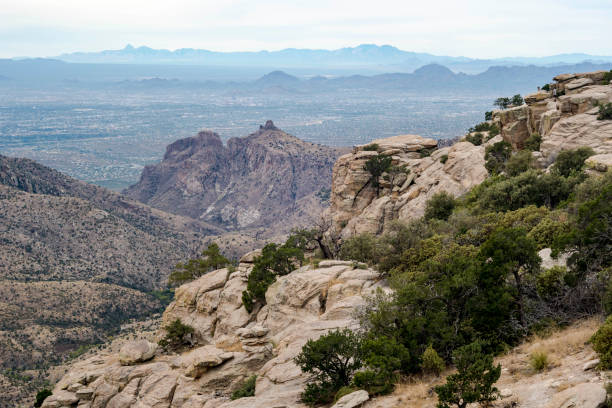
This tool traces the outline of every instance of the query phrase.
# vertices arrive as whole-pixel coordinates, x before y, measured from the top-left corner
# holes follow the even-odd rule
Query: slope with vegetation
[[[164,406],[214,406],[220,408],[327,405],[376,396],[366,406],[393,406],[407,379],[426,379],[445,374],[433,383],[435,397],[424,406],[465,408],[473,402],[485,406],[502,398],[501,406],[601,406],[605,404],[610,352],[609,322],[575,343],[580,358],[565,352],[562,358],[551,352],[552,340],[540,339],[540,347],[521,352],[523,342],[538,335],[544,336],[588,318],[600,322],[612,309],[612,173],[598,157],[608,149],[612,134],[598,124],[598,135],[585,138],[585,145],[562,145],[544,162],[544,145],[552,146],[551,133],[543,132],[541,140],[529,135],[522,144],[509,134],[513,126],[495,120],[501,112],[493,112],[491,121],[472,130],[483,132],[481,142],[464,141],[438,149],[432,140],[410,135],[378,140],[340,158],[335,166],[329,220],[309,230],[296,230],[283,245],[272,244],[260,251],[245,255],[239,265],[207,272],[177,288],[174,300],[164,313],[160,335],[164,349],[128,367],[110,353],[76,365],[57,385],[43,406],[50,406],[64,399],[84,403],[80,395],[86,393],[95,406],[119,403]],[[508,379],[509,370],[530,370],[535,380]],[[580,366],[584,373],[577,375],[558,368]],[[207,271],[217,254],[211,250],[204,266]],[[547,380],[547,371],[561,379],[559,383]],[[583,341],[590,337],[593,355]],[[574,120],[565,116],[555,126]],[[520,366],[510,359],[521,354]],[[244,397],[231,400],[245,388]],[[583,402],[587,395],[593,405]]]

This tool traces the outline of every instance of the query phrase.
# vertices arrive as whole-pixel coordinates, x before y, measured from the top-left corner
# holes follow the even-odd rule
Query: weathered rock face
[[[314,194],[330,186],[332,166],[337,157],[347,150],[305,142],[287,134],[269,121],[256,132],[244,138],[231,138],[224,147],[219,135],[210,131],[200,132],[197,136],[179,140],[168,146],[162,162],[145,168],[139,182],[125,191],[126,195],[165,211],[207,221],[225,228],[236,229],[265,226],[278,223],[280,218],[290,228],[293,221],[304,219],[310,214],[322,210],[322,201]]]
[[[422,151],[436,147],[435,140],[409,135],[377,140],[371,142],[377,144],[381,153],[391,155],[394,166],[405,166],[407,173],[391,175],[384,174],[380,181],[381,185],[378,195],[370,180],[371,176],[364,168],[365,163],[379,152],[363,150],[364,146],[357,146],[352,153],[340,157],[334,166],[333,175],[330,213],[335,229],[344,237],[366,232],[376,234],[380,233],[394,220],[416,218],[423,215],[426,201],[435,193],[445,191],[456,196],[463,194],[486,178],[487,172],[484,166],[484,156],[485,146],[476,146],[468,142],[462,142],[436,150],[430,156],[422,157]],[[498,136],[487,143],[493,143],[499,140]]]
[[[55,387],[53,396],[46,399],[43,407],[73,406],[78,403],[79,407],[170,407],[267,408],[276,406],[304,407],[298,400],[307,379],[292,361],[308,339],[314,339],[335,328],[358,327],[354,312],[364,305],[366,296],[385,284],[379,281],[377,272],[367,269],[354,269],[350,262],[321,262],[317,269],[306,266],[278,279],[266,293],[267,305],[252,315],[247,314],[241,302],[241,293],[246,287],[246,278],[252,266],[244,263],[231,273],[226,269],[217,270],[177,289],[175,300],[164,313],[163,320],[168,322],[178,318],[183,322],[194,326],[198,345],[178,356],[159,354],[149,361],[124,366],[117,355],[98,355],[75,365]],[[238,383],[252,374],[258,374],[255,396],[230,402],[228,396]]]
[[[545,166],[551,163],[560,151],[585,146],[591,147],[599,154],[612,154],[612,122],[608,120],[597,120],[598,109],[595,104],[612,102],[612,86],[602,84],[604,70],[596,72],[560,75],[554,78],[556,83],[552,84],[552,89],[556,89],[558,97],[553,97],[553,91],[549,92],[541,91],[525,97],[525,105],[511,109],[494,111],[493,120],[500,128],[502,137],[516,149],[522,148],[526,139],[536,132],[542,136],[540,165]]]

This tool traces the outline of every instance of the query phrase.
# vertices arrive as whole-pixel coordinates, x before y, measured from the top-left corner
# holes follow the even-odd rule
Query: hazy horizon
[[[371,2],[362,0],[328,2],[316,0],[306,3],[294,1],[263,0],[255,3],[244,0],[223,2],[184,0],[156,3],[142,1],[94,0],[85,3],[69,0],[59,3],[46,0],[25,0],[19,3],[0,0],[0,58],[57,56],[66,53],[122,49],[127,44],[172,50],[184,48],[204,49],[222,52],[245,51],[275,51],[289,48],[330,50],[366,44],[388,44],[403,50],[438,55],[484,59],[507,57],[534,57],[578,53],[604,56],[612,54],[612,49],[604,39],[612,36],[612,5],[606,0],[588,0],[578,3],[568,0],[547,0],[535,3],[525,0],[508,3],[494,3],[483,0],[473,0],[460,3],[448,0],[422,3],[381,0],[373,8]]]

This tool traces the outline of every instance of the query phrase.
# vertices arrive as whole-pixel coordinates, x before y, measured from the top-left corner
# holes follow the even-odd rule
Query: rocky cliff
[[[346,150],[304,142],[277,128],[269,121],[256,132],[244,138],[231,138],[225,146],[218,135],[210,131],[200,132],[197,136],[179,140],[168,146],[162,162],[145,168],[139,182],[125,191],[128,196],[162,210],[204,221],[229,229],[241,229],[276,225],[286,230],[298,223],[302,223],[327,204],[319,197],[330,187],[332,166],[337,157]]]
[[[526,96],[524,105],[494,112],[491,124],[496,124],[502,133],[479,146],[466,141],[460,141],[450,146],[437,148],[436,141],[413,135],[404,135],[372,141],[369,145],[356,146],[351,153],[340,157],[333,168],[331,202],[328,216],[333,222],[333,232],[344,238],[364,232],[379,234],[394,220],[409,220],[423,215],[426,201],[434,194],[443,191],[459,197],[481,182],[489,175],[484,166],[486,147],[504,139],[516,149],[521,149],[528,138],[536,132],[542,136],[541,149],[532,154],[542,169],[550,165],[560,151],[585,146],[592,147],[596,154],[588,160],[589,165],[604,171],[612,164],[612,120],[597,120],[598,108],[595,104],[612,102],[612,85],[603,85],[604,70],[590,73],[566,74],[555,77],[550,91],[542,91]],[[408,171],[398,174],[384,173],[380,181],[380,188],[376,188],[372,182],[370,173],[363,168],[367,160],[380,154],[392,156],[392,166],[403,166]],[[378,146],[377,152],[372,150],[373,144]],[[552,96],[555,88],[558,97]]]
[[[352,153],[340,157],[334,166],[330,209],[329,215],[333,221],[333,227],[344,238],[352,235],[366,232],[376,234],[381,233],[393,220],[417,218],[423,215],[426,201],[435,193],[443,191],[459,196],[480,183],[487,177],[487,171],[484,166],[484,154],[486,145],[476,146],[468,142],[460,142],[448,147],[437,149],[437,141],[414,135],[403,135],[390,138],[375,140],[370,144],[355,147]],[[367,160],[382,153],[391,156],[393,166],[406,169],[393,176],[384,174],[380,182],[380,189],[375,188],[372,182],[370,173],[363,168]],[[378,151],[368,150],[370,145],[378,145]],[[499,137],[490,140],[487,144],[495,143]]]
[[[549,165],[560,151],[585,146],[591,147],[597,155],[612,155],[612,122],[608,120],[597,120],[599,108],[595,104],[612,102],[612,85],[603,83],[605,70],[587,73],[567,74],[560,75],[554,78],[554,83],[550,85],[550,91],[542,91],[526,96],[524,105],[508,109],[493,112],[493,121],[500,127],[502,137],[516,149],[522,148],[525,140],[537,132],[543,139],[537,157],[542,167]],[[590,160],[605,160],[605,157],[595,157]],[[608,157],[608,163],[612,160]]]

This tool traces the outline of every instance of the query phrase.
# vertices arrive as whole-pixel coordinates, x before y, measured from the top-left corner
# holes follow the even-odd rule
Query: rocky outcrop
[[[152,360],[123,366],[120,356],[112,354],[97,355],[74,365],[55,387],[53,395],[45,400],[44,407],[78,406],[83,407],[201,407],[235,408],[304,407],[298,400],[307,379],[293,361],[308,339],[315,339],[332,329],[358,326],[354,312],[365,305],[365,298],[379,287],[386,288],[375,271],[368,269],[355,269],[349,261],[320,262],[317,268],[306,266],[278,279],[269,289],[266,295],[267,304],[256,313],[249,315],[241,304],[241,293],[246,287],[246,278],[253,265],[243,262],[233,273],[226,269],[214,271],[177,289],[175,300],[167,309],[163,316],[164,323],[177,319],[195,327],[196,346],[179,355],[158,354]],[[255,396],[232,401],[227,397],[240,382],[253,374],[258,374]],[[362,393],[352,396],[351,401],[365,401]]]
[[[157,344],[144,340],[129,342],[122,347],[119,353],[119,360],[122,365],[131,365],[149,360],[153,358],[157,349]]]
[[[525,140],[535,133],[540,134],[543,139],[540,150],[540,165],[545,166],[551,163],[560,151],[585,146],[591,147],[599,154],[612,154],[612,122],[608,120],[597,120],[597,104],[612,102],[612,85],[603,84],[605,70],[586,73],[560,75],[554,78],[555,83],[551,84],[551,91],[542,91],[526,96],[524,105],[506,110],[493,111],[493,122],[499,126],[503,139],[512,144],[514,149],[523,148]],[[553,96],[555,89],[557,97]]]
[[[485,146],[476,146],[468,142],[460,142],[448,147],[441,148],[428,155],[437,144],[435,140],[413,135],[405,135],[373,141],[370,145],[357,146],[352,153],[340,157],[334,166],[333,171],[330,216],[333,221],[333,227],[344,238],[364,232],[378,234],[385,230],[393,220],[416,218],[423,215],[426,202],[435,193],[445,191],[456,196],[463,194],[486,178],[487,172],[484,166],[484,156]],[[380,181],[381,187],[379,191],[372,185],[371,176],[364,168],[366,161],[379,154],[386,154],[392,156],[392,166],[404,169],[393,174],[383,174]],[[378,145],[380,152],[368,150],[365,146]],[[487,143],[493,143],[500,138],[495,138]]]
[[[179,140],[168,146],[162,163],[145,167],[139,182],[125,191],[126,195],[157,208],[170,212],[209,222],[222,227],[232,229],[268,227],[281,221],[285,230],[322,210],[324,202],[315,194],[330,187],[333,162],[346,150],[306,142],[287,134],[269,121],[256,132],[246,137],[229,139],[225,146],[218,135],[210,131],[202,131],[197,136]]]

